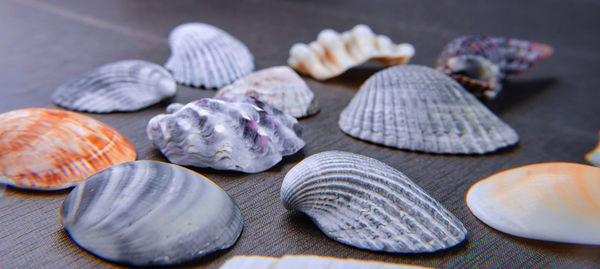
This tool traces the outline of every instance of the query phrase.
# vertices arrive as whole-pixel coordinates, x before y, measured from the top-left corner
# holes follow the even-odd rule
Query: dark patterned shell
[[[327,151],[310,156],[291,169],[284,178],[281,189],[281,198],[286,208],[298,210],[308,215],[329,238],[359,248],[371,250],[398,253],[413,253],[432,252],[454,246],[464,240],[467,232],[462,223],[439,203],[428,195],[401,172],[377,160],[356,154],[337,151]]]
[[[86,116],[77,113],[59,110],[38,108],[30,108],[8,112],[0,115],[0,125],[2,129],[0,133],[0,182],[19,188],[47,190],[54,190],[68,188],[84,180],[91,175],[119,163],[135,160],[136,154],[133,144],[126,138],[109,126]]]
[[[339,124],[342,131],[354,137],[375,143],[402,149],[435,153],[483,154],[517,143],[519,139],[517,133],[482,104],[455,81],[438,71],[424,66],[407,65],[388,68],[377,73],[367,80],[341,114]]]
[[[519,39],[498,36],[476,35],[468,35],[457,38],[446,45],[436,63],[436,68],[451,76],[475,94],[482,97],[493,99],[502,88],[501,81],[508,75],[522,73],[541,61],[547,58],[553,53],[553,49],[547,45]]]
[[[173,97],[176,91],[176,83],[168,71],[157,64],[141,60],[124,60],[101,66],[82,75],[78,78],[62,85],[56,89],[51,98],[54,103],[62,107],[72,110],[99,113],[106,113],[120,111],[135,111],[157,103],[165,99]]]
[[[182,84],[197,87],[203,86],[206,88],[220,88],[249,73],[254,69],[253,56],[245,45],[234,37],[214,26],[202,23],[185,23],[174,28],[169,35],[168,41],[171,49],[171,54],[164,66],[171,71],[176,81]]]
[[[136,161],[121,164],[97,173],[71,191],[64,201],[59,212],[60,223],[79,246],[98,256],[111,261],[141,266],[177,264],[202,257],[216,251],[231,247],[237,240],[243,228],[242,218],[238,205],[218,186],[203,176],[190,170],[175,165],[153,161]]]

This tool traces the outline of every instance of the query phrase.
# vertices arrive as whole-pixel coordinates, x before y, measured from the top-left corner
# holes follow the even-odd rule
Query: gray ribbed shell
[[[200,23],[185,23],[174,28],[169,35],[168,40],[171,50],[171,54],[164,66],[171,71],[176,81],[185,85],[191,85],[195,87],[220,88],[249,73],[254,69],[253,56],[245,45],[237,39],[220,29],[211,25]]]
[[[176,84],[170,73],[160,65],[141,60],[123,60],[104,65],[90,71],[73,80],[58,87],[51,97],[52,101],[59,106],[72,110],[99,113],[106,113],[120,111],[135,111],[157,103],[165,99],[173,97],[176,92]]]
[[[141,266],[177,264],[201,257],[213,252],[231,247],[237,240],[243,228],[243,224],[239,207],[224,191],[211,181],[199,174],[179,166],[155,161],[133,161],[114,166],[92,176],[72,190],[63,202],[60,211],[60,223],[79,246],[98,256],[111,261]]]
[[[327,151],[310,156],[291,169],[284,178],[281,189],[281,198],[286,208],[298,210],[308,215],[329,238],[356,247],[370,250],[400,253],[411,253],[432,252],[454,246],[464,240],[467,232],[463,225],[456,217],[399,171],[377,160],[357,154],[338,151]]]
[[[456,82],[441,72],[425,66],[406,65],[391,67],[377,73],[367,80],[341,114],[339,124],[342,131],[354,137],[375,143],[402,149],[435,153],[445,153],[482,154],[515,144],[520,140],[517,133]]]

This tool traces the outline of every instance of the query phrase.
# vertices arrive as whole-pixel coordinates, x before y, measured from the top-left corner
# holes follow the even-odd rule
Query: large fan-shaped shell
[[[600,168],[586,165],[571,163],[541,163],[515,168],[498,173],[480,181],[471,187],[467,195],[467,204],[474,215],[488,225],[503,232],[517,236],[534,239],[572,243],[600,245]]]
[[[77,113],[61,110],[38,108],[30,108],[8,112],[0,115],[0,167],[0,183],[8,184],[19,188],[49,190],[63,189],[74,185],[84,180],[91,175],[97,172],[119,163],[135,160],[136,154],[133,144],[126,138],[109,126],[86,116]]]
[[[507,75],[520,73],[526,71],[539,62],[549,57],[553,52],[552,48],[547,45],[519,39],[498,36],[476,35],[468,35],[454,39],[446,45],[436,63],[436,68],[451,76],[475,94],[479,96],[491,99],[495,97],[502,88],[501,82]]]
[[[327,151],[310,156],[291,169],[284,178],[281,189],[281,198],[286,208],[298,210],[308,215],[329,238],[352,246],[369,250],[402,253],[411,253],[431,252],[451,247],[461,242],[465,237],[467,232],[461,222],[438,202],[429,196],[402,173],[387,165],[374,159],[351,153],[335,151]]]
[[[222,96],[215,98],[205,98],[188,104],[184,106],[178,105],[170,106],[166,109],[172,113],[158,115],[152,118],[147,125],[148,138],[153,142],[170,161],[177,164],[254,173],[269,169],[281,160],[283,156],[294,154],[304,146],[305,142],[300,138],[302,130],[296,119],[268,105],[248,96]]]
[[[372,269],[404,269],[429,268],[419,266],[384,262],[367,260],[345,259],[331,257],[308,255],[286,255],[280,258],[260,256],[236,256],[230,259],[219,268],[222,269],[303,269],[307,268],[316,269],[338,269],[349,268]]]
[[[585,155],[585,159],[590,163],[596,166],[600,167],[600,138],[599,138],[599,141],[596,147],[591,151]],[[600,133],[599,131],[599,137],[600,137]]]
[[[514,130],[491,112],[472,95],[464,90],[460,85],[439,71],[423,66],[407,65],[388,68],[375,74],[365,82],[346,108],[341,113],[339,125],[344,132],[354,137],[375,143],[397,148],[435,153],[462,153],[466,154],[491,152],[518,142],[518,136]]]
[[[84,74],[80,77],[64,84],[57,88],[51,98],[54,103],[65,108],[72,110],[100,113],[105,113],[119,111],[135,111],[157,103],[162,100],[173,97],[176,91],[176,84],[169,72],[159,65],[150,62],[139,60],[124,60],[101,66]]]
[[[216,96],[231,95],[251,96],[284,112],[294,117],[298,118],[303,117],[317,113],[318,109],[313,93],[305,82],[290,68],[286,66],[275,66],[255,72],[243,78],[239,79],[234,83],[223,88],[217,92]]]
[[[71,191],[62,204],[60,211],[60,223],[78,245],[96,255],[111,261],[136,265],[158,265],[177,264],[201,257],[216,251],[231,247],[237,240],[243,228],[243,224],[239,207],[221,188],[203,176],[192,171],[175,165],[153,161],[138,161],[124,163],[110,168],[94,175]]]
[[[211,25],[200,23],[185,23],[174,28],[169,35],[169,45],[171,49],[171,54],[164,66],[171,71],[176,81],[183,84],[198,87],[203,86],[207,88],[219,88],[231,83],[235,80],[249,73],[254,69],[253,56],[244,44],[232,36],[220,29]]]
[[[393,44],[389,37],[382,35],[375,35],[371,29],[365,25],[359,24],[352,29],[341,34],[331,29],[326,29],[320,32],[316,40],[308,44],[298,43],[294,44],[290,50],[290,57],[287,62],[291,67],[302,73],[307,74],[319,80],[325,80],[339,75],[351,68],[370,60],[378,61],[387,66],[402,64],[408,62],[415,52],[414,47],[407,43],[397,44]]]

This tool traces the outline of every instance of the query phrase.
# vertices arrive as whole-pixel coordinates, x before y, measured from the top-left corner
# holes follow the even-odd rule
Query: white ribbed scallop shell
[[[141,60],[123,60],[104,65],[87,72],[79,77],[60,86],[55,90],[51,98],[54,103],[62,107],[72,110],[99,113],[106,113],[118,111],[135,111],[157,103],[162,100],[173,97],[176,92],[176,84],[170,73],[162,67],[153,63]]]
[[[412,253],[431,252],[451,247],[463,241],[467,232],[461,222],[438,202],[428,195],[401,172],[377,160],[356,154],[337,151],[327,151],[310,156],[291,169],[284,178],[280,194],[285,208],[298,210],[308,215],[327,236],[337,241],[356,247],[370,250],[400,253]]]
[[[215,96],[232,95],[251,96],[284,112],[294,117],[298,118],[308,116],[317,113],[319,110],[314,98],[314,94],[303,80],[290,68],[286,66],[275,66],[252,73],[219,90]]]
[[[375,74],[365,82],[346,108],[341,113],[339,125],[344,132],[354,137],[375,143],[402,149],[438,153],[484,154],[517,143],[519,139],[517,133],[456,82],[441,72],[425,66],[407,65],[388,68]]]
[[[357,66],[369,60],[377,61],[387,66],[403,64],[409,61],[415,52],[414,47],[409,43],[394,44],[389,37],[382,35],[375,35],[367,25],[360,24],[351,29],[340,34],[331,29],[326,29],[320,32],[316,40],[308,44],[300,43],[294,44],[291,48],[288,63],[291,67],[300,72],[311,76],[319,80],[323,80],[331,78],[341,74],[352,67]]]
[[[98,256],[111,261],[141,266],[177,264],[202,257],[213,252],[231,247],[237,240],[243,228],[241,213],[238,206],[224,191],[211,181],[199,174],[179,166],[155,161],[134,161],[111,167],[94,175],[73,189],[65,199],[60,210],[60,223],[79,246]]]
[[[200,23],[185,23],[174,28],[169,35],[168,39],[171,50],[171,54],[164,66],[171,71],[176,81],[185,85],[191,85],[195,87],[216,88],[222,87],[249,73],[254,69],[253,56],[245,45],[237,39],[220,29],[211,25]]]

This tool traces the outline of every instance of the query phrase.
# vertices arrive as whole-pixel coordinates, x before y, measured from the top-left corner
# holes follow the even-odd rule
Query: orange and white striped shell
[[[73,112],[53,109],[37,108],[27,108],[8,112],[0,115],[0,179],[0,183],[26,189],[53,190],[63,189],[75,185],[95,173],[117,164],[136,159],[136,153],[133,144],[116,130],[105,124],[86,116]]]

